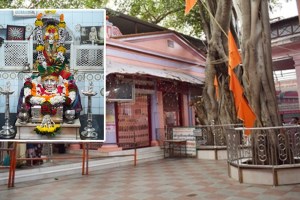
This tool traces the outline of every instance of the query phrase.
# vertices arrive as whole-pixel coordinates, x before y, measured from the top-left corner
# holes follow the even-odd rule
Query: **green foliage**
[[[157,24],[167,28],[175,30],[184,34],[196,36],[200,36],[202,31],[199,21],[200,21],[199,8],[197,4],[188,15],[184,15],[185,1],[181,0],[114,0],[114,4],[118,11],[138,18],[147,21],[151,23]]]
[[[1,9],[8,8],[9,8],[12,2],[12,0],[0,0],[0,7]]]
[[[83,0],[85,1],[77,0],[59,0],[61,1],[53,0],[49,0],[45,1],[39,0],[34,0],[28,1],[18,0],[6,1],[0,0],[0,7],[3,8],[20,8],[41,9],[46,8],[51,9],[66,9],[87,8],[103,8],[109,0]]]
[[[184,15],[185,4],[185,0],[82,0],[63,0],[65,1],[49,0],[45,1],[39,0],[32,0],[28,1],[18,0],[0,0],[0,8],[26,8],[37,9],[46,8],[59,9],[94,8],[102,8],[105,6],[109,7],[110,3],[114,3],[114,6],[111,8],[118,11],[158,25],[171,29],[175,30],[184,34],[199,37],[202,35],[202,29],[200,23],[200,19],[199,8],[197,4],[191,11],[188,15]],[[278,2],[280,0],[271,0],[272,4],[271,3],[270,9],[274,8],[274,6],[279,5]]]
[[[197,4],[191,11],[188,15],[184,15],[185,4],[185,0],[114,0],[114,7],[111,8],[118,11],[138,18],[167,28],[172,29],[187,35],[198,37],[202,36],[202,30],[200,20],[200,12],[205,13],[205,11],[200,11],[199,7]],[[276,7],[280,6],[279,0],[270,0],[270,11]],[[292,0],[285,0],[290,1]]]

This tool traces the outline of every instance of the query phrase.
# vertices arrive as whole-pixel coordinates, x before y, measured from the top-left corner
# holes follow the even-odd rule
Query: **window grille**
[[[36,40],[31,39],[27,41],[4,41],[4,43],[0,49],[0,66],[1,70],[14,70],[21,71],[23,68],[25,63],[30,63],[31,67],[37,58],[36,45]],[[67,60],[68,58],[70,68],[78,70],[83,71],[103,70],[103,65],[104,47],[96,45],[74,45],[71,37],[69,33],[65,45],[66,50],[65,56]]]
[[[101,46],[93,46],[89,48],[80,48],[80,47],[76,49],[76,68],[80,70],[96,70],[103,69],[103,47]]]
[[[24,64],[28,62],[29,55],[28,48],[29,43],[27,42],[6,42],[4,45],[4,69],[8,69],[7,70],[14,68],[17,70],[18,69],[22,69]]]

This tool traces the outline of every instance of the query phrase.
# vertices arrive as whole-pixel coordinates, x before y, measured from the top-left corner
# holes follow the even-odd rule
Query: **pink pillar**
[[[157,112],[159,124],[158,128],[164,128],[165,124],[164,118],[163,103],[163,96],[161,91],[158,91],[157,94]]]
[[[189,126],[188,110],[188,105],[189,107],[188,100],[188,96],[186,95],[182,95],[182,117],[183,121],[182,122],[182,126]]]
[[[299,99],[297,100],[300,101],[300,67],[300,63],[296,63],[294,64],[298,66],[295,66],[297,81],[297,87],[298,97]],[[299,104],[300,106],[300,102],[299,101]]]
[[[161,91],[157,91],[156,93],[157,99],[156,98],[157,108],[157,112],[155,114],[155,119],[157,119],[158,123],[157,125],[156,123],[157,127],[158,128],[162,128],[163,130],[165,123],[164,125],[164,120],[163,103],[163,98],[162,93]],[[158,138],[152,138],[151,145],[152,146],[159,146],[159,143]],[[165,135],[159,135],[161,136],[160,139],[162,139],[161,137]]]

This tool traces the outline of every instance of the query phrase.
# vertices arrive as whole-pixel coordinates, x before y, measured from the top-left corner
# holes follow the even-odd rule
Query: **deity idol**
[[[33,75],[29,78],[25,80],[24,86],[20,94],[19,109],[20,107],[20,102],[24,102],[31,111],[32,115],[36,115],[36,111],[43,116],[47,115],[54,116],[60,115],[67,110],[75,110],[77,117],[82,109],[79,93],[73,75],[67,70],[68,66],[67,61],[64,55],[66,51],[64,46],[65,36],[65,24],[63,15],[60,16],[60,22],[57,24],[53,23],[48,23],[44,31],[43,30],[42,14],[39,14],[35,23],[36,27],[36,35],[37,43],[36,50],[38,55],[33,67],[36,69],[38,73]]]
[[[94,42],[98,41],[97,34],[98,36],[97,32],[96,27],[91,27],[91,30],[89,34],[89,40],[93,42],[94,40]]]

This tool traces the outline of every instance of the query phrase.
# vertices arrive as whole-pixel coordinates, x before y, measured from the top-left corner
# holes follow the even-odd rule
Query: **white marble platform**
[[[36,134],[34,130],[39,123],[34,123],[30,122],[26,124],[24,124],[20,123],[19,119],[18,119],[15,124],[15,125],[17,129],[17,133],[15,139],[18,140],[81,140],[80,136],[80,132],[79,130],[81,126],[80,120],[79,119],[75,119],[73,124],[63,123],[61,124],[61,128],[60,133],[53,137],[50,137],[43,135]]]

